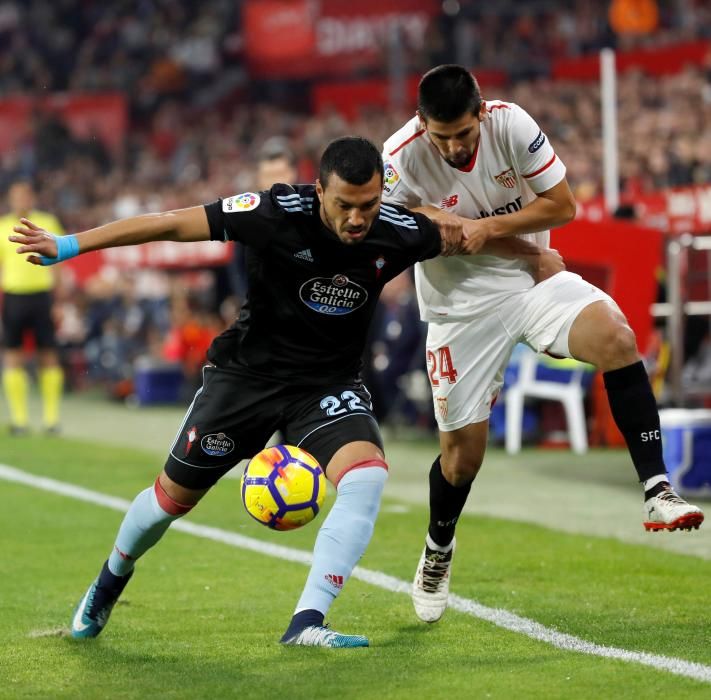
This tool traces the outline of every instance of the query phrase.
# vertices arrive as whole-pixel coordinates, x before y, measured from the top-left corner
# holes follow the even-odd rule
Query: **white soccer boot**
[[[426,543],[417,568],[412,590],[412,599],[416,614],[420,620],[430,623],[438,621],[444,613],[447,606],[449,590],[451,565],[455,547],[455,540],[453,539],[450,549],[444,553],[430,547],[435,544],[427,534]]]
[[[698,529],[704,519],[704,515],[700,508],[688,503],[683,499],[669,486],[663,491],[644,502],[644,513],[646,518],[643,524],[646,531],[668,530],[672,531],[681,529],[689,531],[693,528]]]

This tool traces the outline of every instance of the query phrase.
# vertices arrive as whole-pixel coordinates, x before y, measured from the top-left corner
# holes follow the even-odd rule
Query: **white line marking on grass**
[[[554,646],[560,649],[640,664],[711,684],[711,666],[676,658],[599,645],[553,629],[505,610],[487,607],[472,600],[450,594],[449,603],[450,608],[491,623],[502,628]],[[217,528],[180,520],[171,525],[172,529],[276,558],[307,565],[311,565],[312,557],[308,552],[265,542]],[[0,463],[0,478],[32,487],[124,512],[128,509],[130,502],[124,499],[114,497],[46,477],[40,477]],[[392,592],[410,594],[410,583],[377,571],[356,567],[352,574],[354,578]]]

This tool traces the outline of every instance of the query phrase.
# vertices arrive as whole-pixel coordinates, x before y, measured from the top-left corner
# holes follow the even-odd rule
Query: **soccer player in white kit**
[[[415,575],[413,601],[418,618],[432,623],[446,610],[455,527],[485,453],[490,408],[503,383],[503,373],[515,345],[522,341],[535,350],[592,363],[602,372],[613,416],[626,442],[644,492],[645,529],[697,529],[704,517],[700,509],[681,499],[670,486],[662,456],[658,410],[631,328],[613,299],[572,272],[562,271],[536,285],[527,263],[486,254],[486,243],[506,237],[522,237],[545,249],[549,244],[549,228],[566,224],[575,217],[576,204],[565,177],[566,168],[533,118],[517,104],[500,101],[483,101],[475,78],[463,66],[443,65],[428,71],[419,82],[417,115],[386,141],[383,154],[385,164],[384,201],[425,213],[433,219],[461,223],[468,238],[468,250],[483,254],[431,259],[416,265],[416,286],[422,319],[428,321],[427,360],[442,451],[430,470],[430,520],[425,546]]]

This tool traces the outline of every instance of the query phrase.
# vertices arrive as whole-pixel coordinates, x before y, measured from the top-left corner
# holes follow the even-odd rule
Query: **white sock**
[[[454,543],[453,539],[448,545],[444,546],[439,545],[433,541],[428,532],[426,536],[426,544],[429,549],[443,553],[447,553],[453,549]]]
[[[648,479],[643,482],[643,488],[645,492],[649,491],[652,488],[660,483],[669,481],[667,474],[660,474],[652,477]]]

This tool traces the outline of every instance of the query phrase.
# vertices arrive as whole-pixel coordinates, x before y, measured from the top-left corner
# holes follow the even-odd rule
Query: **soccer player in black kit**
[[[316,186],[277,184],[262,193],[245,193],[201,206],[116,221],[72,236],[56,237],[24,219],[12,239],[33,264],[52,264],[91,250],[163,240],[183,241],[236,240],[247,247],[248,299],[236,323],[213,341],[203,373],[203,381],[177,434],[164,467],[154,484],[136,496],[121,525],[111,554],[75,610],[71,633],[77,638],[95,637],[101,632],[114,605],[132,575],[135,561],[159,540],[172,522],[190,511],[200,499],[235,464],[261,450],[275,430],[281,430],[286,443],[298,445],[315,456],[338,491],[335,504],[318,532],[309,577],[281,643],[325,647],[368,646],[367,636],[340,634],[324,625],[324,617],[370,541],[387,473],[382,441],[367,390],[360,380],[360,358],[378,297],[385,283],[419,260],[460,251],[461,230],[438,228],[425,217],[397,206],[382,205],[383,165],[379,150],[365,138],[347,137],[332,142],[323,154]]]

